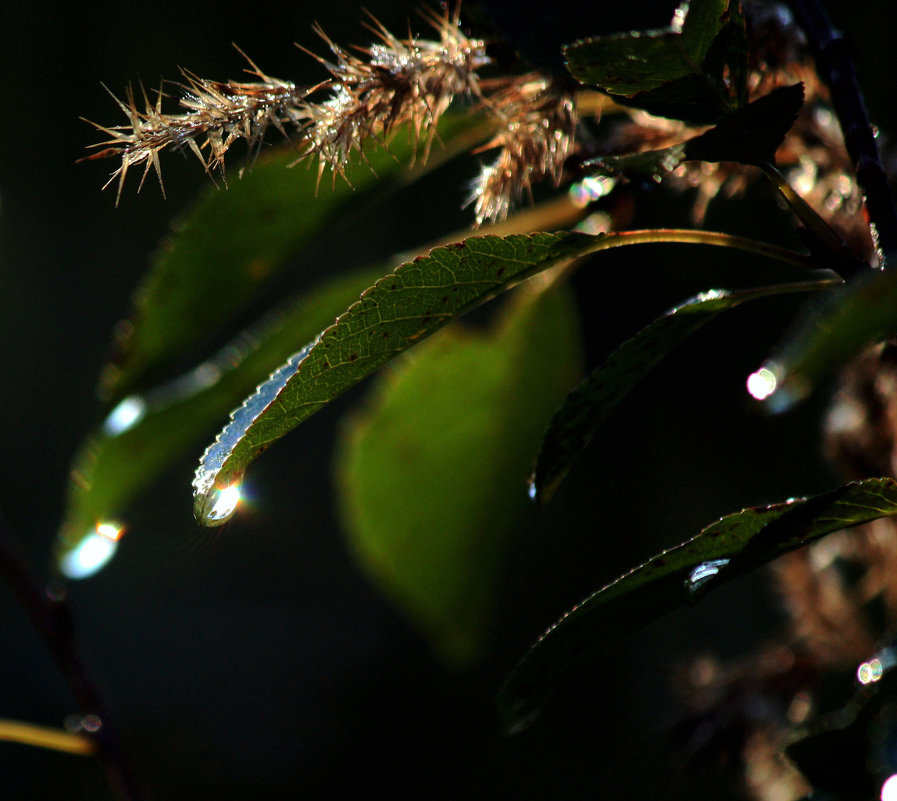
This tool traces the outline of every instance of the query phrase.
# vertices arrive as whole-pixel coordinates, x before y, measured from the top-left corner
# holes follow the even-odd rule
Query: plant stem
[[[773,164],[767,162],[759,165],[766,177],[773,183],[803,226],[825,249],[826,260],[835,271],[844,278],[849,278],[853,275],[864,270],[868,265],[853,255],[845,243],[835,232],[787,181],[781,173]]]
[[[145,797],[124,757],[118,738],[106,715],[104,706],[78,654],[75,641],[73,619],[62,594],[53,596],[41,590],[29,567],[20,544],[0,512],[0,574],[4,577],[35,629],[44,641],[61,672],[68,682],[74,698],[84,715],[96,716],[102,725],[91,735],[97,743],[97,755],[103,765],[112,792],[123,801],[138,801]]]
[[[689,229],[648,229],[608,233],[598,236],[588,252],[595,252],[611,248],[631,245],[672,243],[693,244],[728,248],[742,251],[772,259],[807,270],[818,269],[820,265],[811,257],[792,250],[750,238],[718,232]]]
[[[830,89],[832,104],[840,124],[847,149],[853,163],[858,183],[865,196],[866,206],[880,258],[885,259],[897,255],[897,207],[889,190],[886,174],[881,164],[873,130],[871,126],[849,52],[849,44],[840,32],[833,29],[829,20],[818,0],[790,0],[800,25],[806,33],[820,76]]]

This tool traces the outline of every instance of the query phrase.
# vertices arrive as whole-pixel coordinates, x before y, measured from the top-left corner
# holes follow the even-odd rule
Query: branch
[[[106,715],[104,706],[77,652],[74,636],[73,619],[62,593],[43,592],[32,574],[18,540],[0,512],[0,574],[4,577],[35,629],[44,641],[61,672],[68,682],[75,700],[85,717],[89,715],[99,720],[100,726],[91,734],[98,746],[97,755],[103,765],[111,789],[121,801],[139,801],[145,797],[124,757],[119,740]]]
[[[850,45],[843,35],[835,30],[818,0],[790,0],[799,24],[806,34],[821,77],[830,89],[832,104],[840,124],[848,152],[853,162],[858,183],[865,196],[867,210],[880,256],[893,258],[897,253],[897,208],[888,186],[887,176],[882,166],[874,136],[850,56]]]

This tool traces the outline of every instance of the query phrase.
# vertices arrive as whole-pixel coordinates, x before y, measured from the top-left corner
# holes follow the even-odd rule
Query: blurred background
[[[752,303],[709,325],[652,374],[594,443],[549,507],[534,511],[515,543],[488,652],[480,663],[463,670],[447,670],[350,560],[333,509],[329,472],[336,428],[365,393],[351,392],[276,447],[252,471],[253,510],[210,534],[193,524],[190,487],[195,457],[175,466],[127,515],[128,532],[114,561],[96,577],[70,585],[69,594],[85,656],[152,799],[316,798],[383,790],[398,798],[635,799],[715,799],[735,796],[722,765],[701,761],[688,768],[667,735],[682,713],[673,680],[684,664],[703,654],[735,660],[781,630],[785,616],[764,575],[747,576],[632,637],[563,688],[538,724],[512,739],[502,735],[493,702],[502,678],[541,631],[581,598],[654,553],[682,541],[723,513],[833,487],[838,480],[819,454],[819,424],[827,399],[818,396],[787,417],[765,418],[749,401],[743,379],[761,363],[800,304],[798,298]],[[123,120],[101,82],[119,95],[130,80],[156,86],[183,66],[205,77],[239,80],[244,64],[233,41],[269,74],[304,84],[322,79],[321,68],[293,45],[322,49],[310,27],[316,20],[338,43],[368,42],[359,7],[350,2],[254,3],[250,7],[130,0],[126,2],[12,4],[0,24],[0,301],[3,305],[0,507],[39,571],[45,571],[62,508],[69,462],[84,434],[101,419],[94,389],[115,324],[128,313],[132,291],[172,223],[209,182],[195,161],[170,154],[165,163],[166,201],[152,177],[139,195],[127,187],[117,209],[113,190],[101,191],[112,162],[74,163],[98,137],[80,117],[110,125]],[[709,286],[742,286],[764,277],[746,257],[684,261],[680,252],[653,247],[614,256],[577,276],[590,366],[659,312]],[[294,274],[305,280],[414,246],[470,223],[471,213],[460,208],[476,162],[452,163],[390,205],[348,222],[338,248],[296,260]],[[10,593],[0,584],[0,716],[56,726],[77,710],[62,678]],[[98,764],[90,760],[0,743],[0,788],[9,799],[111,798]],[[895,10],[890,0],[878,0],[835,20],[851,35],[871,114],[885,132],[897,130],[893,99]],[[750,198],[711,208],[706,227],[792,242],[775,204]],[[659,188],[639,197],[634,225],[688,225],[684,212]],[[368,5],[391,30],[402,33],[416,3]]]

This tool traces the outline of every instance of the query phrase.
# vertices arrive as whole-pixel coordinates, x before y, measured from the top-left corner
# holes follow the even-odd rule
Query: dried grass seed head
[[[477,224],[505,219],[512,205],[531,193],[532,184],[549,178],[556,186],[561,182],[565,162],[573,151],[578,120],[572,97],[565,92],[558,91],[550,80],[538,74],[530,74],[505,81],[495,92],[488,95],[485,105],[503,124],[493,139],[481,148],[480,152],[498,148],[499,152],[492,164],[484,167],[472,186],[468,202],[474,204]]]

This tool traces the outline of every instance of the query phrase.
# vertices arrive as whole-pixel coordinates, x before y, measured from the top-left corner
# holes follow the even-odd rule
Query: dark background
[[[828,488],[837,480],[820,457],[817,434],[824,396],[784,419],[762,417],[746,396],[743,379],[766,355],[798,304],[790,298],[753,304],[711,325],[652,375],[588,454],[548,510],[534,512],[511,561],[490,652],[482,664],[465,671],[446,671],[349,561],[332,511],[328,472],[335,427],[360,396],[356,392],[314,418],[253,468],[258,508],[210,536],[191,521],[189,482],[195,460],[178,465],[135,505],[120,553],[106,570],[69,590],[85,651],[142,779],[158,799],[309,798],[382,791],[399,798],[722,798],[729,792],[722,773],[706,765],[685,773],[664,732],[678,718],[670,684],[678,664],[701,652],[734,658],[779,631],[785,620],[764,576],[749,576],[638,634],[562,690],[542,721],[510,740],[500,733],[492,702],[501,678],[540,631],[580,598],[658,550],[679,542],[722,513]],[[133,79],[153,86],[183,66],[210,78],[238,78],[244,64],[229,43],[236,42],[268,73],[302,83],[322,76],[292,42],[319,49],[309,25],[316,20],[339,42],[367,42],[355,3],[329,2],[236,5],[130,2],[8,4],[0,21],[0,296],[4,342],[0,357],[0,506],[39,569],[47,565],[72,453],[99,413],[93,391],[113,326],[128,311],[130,294],[171,222],[207,181],[196,163],[170,154],[165,163],[167,202],[151,179],[139,196],[127,189],[117,210],[112,191],[100,192],[108,165],[73,163],[97,137],[78,116],[117,125],[119,113],[99,82],[119,93]],[[652,316],[702,288],[749,283],[759,275],[749,259],[704,260],[649,247],[582,274],[578,283],[588,302],[585,325],[592,363]],[[76,709],[64,682],[10,594],[0,587],[0,716],[57,726]],[[424,191],[437,199],[434,228],[428,203],[411,198],[351,224],[346,252],[385,254],[460,226],[470,217],[457,209],[474,166],[443,170]],[[89,760],[0,743],[0,794],[9,799],[109,798],[99,767]],[[892,2],[859,3],[837,21],[851,32],[874,119],[886,130],[897,130],[892,91],[897,69]],[[710,213],[709,226],[771,238],[781,217],[755,214],[756,201]],[[642,201],[641,223],[683,224],[682,215],[656,192]],[[369,6],[392,30],[403,31],[413,3]],[[296,261],[310,277],[329,265]]]

